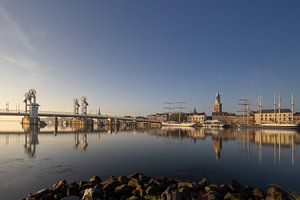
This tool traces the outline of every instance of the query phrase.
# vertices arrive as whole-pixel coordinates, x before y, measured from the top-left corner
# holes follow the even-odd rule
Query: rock
[[[46,194],[39,199],[41,200],[53,200],[55,195],[53,194],[55,193],[48,193]]]
[[[67,181],[66,180],[62,180],[58,182],[52,186],[50,190],[54,192],[55,193],[60,193],[60,192],[64,193],[68,187]]]
[[[203,178],[202,180],[198,182],[199,186],[202,187],[206,187],[204,186],[208,185],[208,183],[206,178]]]
[[[253,190],[253,196],[257,198],[258,199],[264,199],[265,198],[263,192],[258,188],[257,188]]]
[[[161,198],[161,199],[168,200],[181,200],[182,198],[182,194],[180,193],[179,192],[176,187],[169,187],[162,193]]]
[[[83,196],[81,200],[93,200],[94,193],[94,189],[92,188],[88,188],[90,189],[86,189]]]
[[[69,186],[67,190],[67,195],[69,196],[78,195],[79,193],[79,184],[75,183],[77,182],[72,182],[74,183],[69,184]]]
[[[58,193],[54,195],[54,199],[60,199],[66,196],[62,193]]]
[[[188,182],[179,182],[178,184],[178,188],[184,187],[193,188],[193,187],[192,183]]]
[[[90,188],[94,188],[96,184],[88,182],[83,185],[79,187],[79,190],[85,190]]]
[[[139,186],[140,185],[138,181],[136,181],[138,180],[133,178],[129,180],[128,185],[128,186],[135,187],[135,188]]]
[[[125,195],[123,194],[127,195],[132,194],[132,193],[134,189],[133,187],[126,185],[128,184],[122,184],[124,185],[117,186],[114,190],[115,193]]]
[[[133,179],[139,179],[140,175],[144,176],[143,175],[142,173],[135,172],[137,173],[134,173],[128,176],[129,179],[135,178]]]
[[[224,197],[224,200],[228,200],[231,199],[232,194],[229,192],[227,192]]]
[[[49,190],[44,188],[45,189],[42,189],[37,192],[30,194],[29,193],[29,198],[35,199],[39,199],[45,195],[49,192]]]
[[[111,180],[105,183],[105,185],[103,185],[103,190],[110,192],[114,191],[114,189],[118,186],[119,186],[120,183],[116,180],[111,179]]]
[[[160,192],[158,188],[154,186],[148,186],[145,191],[146,191],[146,194],[149,195],[155,195],[153,196],[159,195]]]
[[[235,193],[237,194],[232,194],[231,196],[231,200],[245,200],[252,199],[245,193]]]
[[[70,196],[66,197],[64,197],[60,200],[79,200],[81,199],[77,196]]]
[[[129,180],[126,176],[120,176],[119,175],[118,180],[120,183],[121,184],[127,184]]]
[[[89,178],[89,182],[92,183],[97,183],[101,182],[101,178],[98,176],[93,176]]]
[[[235,180],[230,180],[229,189],[230,187],[231,191],[236,192],[234,193],[239,192],[240,192],[242,188],[241,184]]]
[[[206,194],[205,195],[206,198],[204,199],[211,200],[216,200],[223,199],[223,195],[215,191],[211,191]]]
[[[151,178],[149,182],[148,181],[149,185],[154,186],[161,186],[162,184],[160,181],[153,178]]]
[[[136,196],[132,196],[127,199],[129,200],[141,200],[141,198]]]

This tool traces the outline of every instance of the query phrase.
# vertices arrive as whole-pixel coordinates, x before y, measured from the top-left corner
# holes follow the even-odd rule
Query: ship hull
[[[162,122],[162,126],[177,127],[192,127],[196,126],[196,123],[170,123]]]

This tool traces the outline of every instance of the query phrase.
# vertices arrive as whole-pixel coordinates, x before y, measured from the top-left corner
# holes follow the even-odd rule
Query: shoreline
[[[209,200],[220,199],[234,200],[241,199],[266,199],[270,200],[281,199],[299,199],[299,194],[288,191],[284,191],[281,187],[274,185],[269,185],[265,191],[257,187],[253,187],[240,184],[238,181],[232,180],[225,184],[216,184],[208,182],[205,178],[198,181],[186,181],[178,179],[172,179],[165,177],[150,177],[138,172],[127,176],[110,176],[105,180],[101,180],[100,176],[93,176],[88,179],[90,180],[69,183],[65,180],[60,180],[49,188],[45,188],[33,193],[29,193],[27,197],[23,198],[25,200],[54,200],[58,199],[65,200],[92,200],[109,199],[113,200],[122,199],[134,200],[139,199],[163,199],[167,200],[194,199],[205,199]]]

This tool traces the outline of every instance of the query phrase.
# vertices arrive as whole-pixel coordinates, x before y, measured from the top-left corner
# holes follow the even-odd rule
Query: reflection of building
[[[215,154],[217,160],[220,160],[221,153],[222,147],[222,139],[218,137],[217,138],[213,138],[213,146]]]
[[[255,112],[255,123],[258,124],[263,124],[282,123],[292,123],[292,111],[289,109],[268,109],[266,110],[261,110],[261,113],[257,112],[256,114]]]

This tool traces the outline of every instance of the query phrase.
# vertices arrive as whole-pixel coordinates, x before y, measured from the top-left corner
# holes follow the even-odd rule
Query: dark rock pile
[[[162,199],[167,200],[194,199],[205,199],[209,200],[220,199],[234,200],[243,199],[248,199],[259,200],[264,199],[271,200],[292,199],[287,193],[278,187],[270,185],[265,192],[258,188],[253,188],[248,186],[244,186],[233,180],[228,185],[224,184],[219,185],[210,183],[205,179],[203,179],[199,182],[187,181],[169,179],[165,177],[149,177],[140,173],[136,173],[129,176],[122,176],[116,177],[112,176],[103,182],[98,176],[93,176],[87,181],[74,182],[68,184],[66,180],[62,180],[55,184],[50,189],[43,189],[37,192],[29,194],[26,200],[105,200],[103,199],[111,200],[126,199],[130,200],[143,199],[154,199],[158,200]]]

